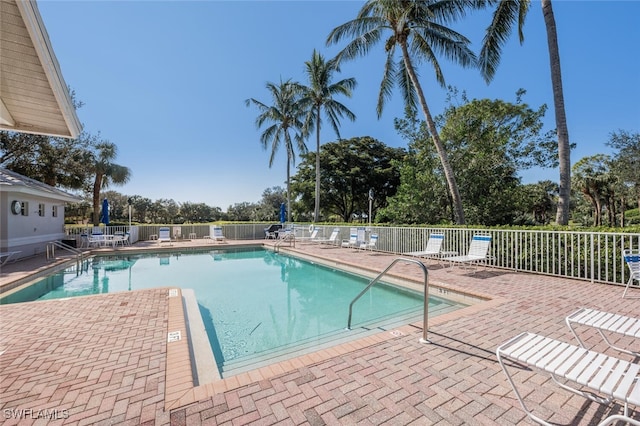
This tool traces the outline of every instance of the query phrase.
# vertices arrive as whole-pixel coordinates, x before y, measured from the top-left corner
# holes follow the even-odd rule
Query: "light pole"
[[[368,195],[369,203],[369,213],[368,217],[369,221],[369,226],[371,226],[372,205],[372,204],[374,197],[374,192],[372,188],[369,191]]]
[[[127,202],[128,204],[129,223],[129,232],[131,232],[131,220],[132,202],[132,198],[128,198]]]

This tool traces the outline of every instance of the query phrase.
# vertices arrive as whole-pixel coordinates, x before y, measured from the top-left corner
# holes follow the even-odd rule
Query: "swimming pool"
[[[218,368],[223,375],[254,368],[257,363],[275,359],[279,356],[300,352],[334,340],[348,338],[354,332],[345,332],[349,304],[368,282],[367,278],[261,248],[238,248],[221,250],[194,250],[178,252],[140,253],[124,256],[95,256],[80,273],[74,267],[44,278],[3,298],[0,303],[12,303],[29,300],[41,300],[160,287],[176,287],[193,289]],[[378,330],[421,319],[423,298],[422,293],[379,282],[354,305],[352,327],[357,331]],[[437,297],[430,297],[429,308],[431,316],[465,306]]]

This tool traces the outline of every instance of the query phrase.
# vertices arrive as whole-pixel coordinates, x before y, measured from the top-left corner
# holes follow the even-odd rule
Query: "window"
[[[45,215],[45,204],[40,202],[38,210],[38,214],[40,217],[44,217]]]
[[[21,203],[21,215],[24,216],[28,216],[29,214],[29,203],[25,201]]]
[[[57,205],[53,205],[52,208],[52,217],[58,217],[58,207]]]

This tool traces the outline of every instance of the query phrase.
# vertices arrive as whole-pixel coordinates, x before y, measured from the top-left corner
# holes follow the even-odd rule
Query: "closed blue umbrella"
[[[109,225],[109,207],[108,200],[104,198],[102,205],[102,209],[100,217],[100,222],[106,224],[104,225]]]
[[[280,210],[280,221],[281,223],[285,223],[286,221],[286,208],[284,203],[281,203]]]

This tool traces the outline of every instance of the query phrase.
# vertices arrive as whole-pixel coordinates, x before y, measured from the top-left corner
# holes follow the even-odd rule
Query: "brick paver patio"
[[[391,425],[466,424],[491,425],[529,424],[496,360],[495,349],[501,343],[525,330],[570,342],[575,340],[564,323],[565,316],[583,306],[636,317],[640,316],[640,299],[621,299],[621,287],[494,269],[481,269],[475,273],[455,268],[442,268],[435,262],[428,262],[430,283],[447,291],[454,290],[487,296],[493,299],[429,321],[429,344],[420,344],[421,322],[225,379],[193,386],[187,338],[177,342],[167,342],[167,332],[178,330],[187,336],[180,297],[171,298],[167,288],[0,306],[0,407],[3,424],[113,424],[198,425],[203,424],[312,425],[387,424]],[[539,416],[564,425],[593,424],[623,409],[618,405],[600,405],[557,388],[549,378],[523,368],[514,375],[527,401]],[[296,252],[319,257],[329,262],[350,264],[381,272],[396,255],[299,243]],[[0,275],[0,285],[19,277],[22,269],[36,270],[38,259],[7,265]],[[392,274],[422,282],[422,273],[416,265],[399,263]],[[585,330],[586,342],[601,351],[626,359],[634,358],[605,348],[594,331]],[[639,344],[622,338],[613,341],[626,346]],[[640,419],[636,407],[632,417]]]

